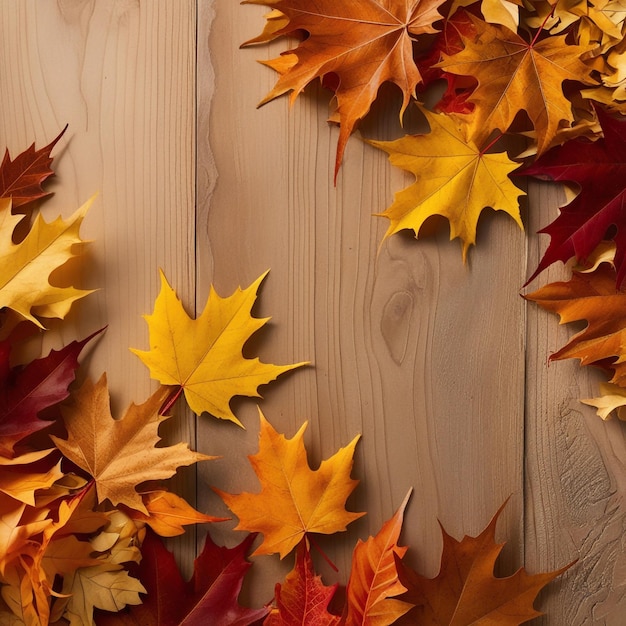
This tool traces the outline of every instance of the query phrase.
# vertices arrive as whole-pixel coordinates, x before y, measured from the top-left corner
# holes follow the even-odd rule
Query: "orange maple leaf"
[[[236,529],[263,533],[263,541],[253,554],[272,554],[278,552],[282,558],[291,552],[307,533],[331,534],[345,530],[349,523],[365,514],[345,510],[345,501],[359,482],[350,477],[354,451],[359,435],[352,442],[321,463],[317,470],[312,470],[309,465],[303,439],[306,421],[292,439],[286,439],[284,435],[277,433],[259,410],[261,423],[259,439],[259,452],[248,457],[263,487],[260,493],[229,494],[215,489],[239,520]]]
[[[519,111],[526,111],[536,133],[539,155],[549,148],[554,137],[563,123],[570,124],[574,119],[571,102],[565,97],[562,88],[563,81],[569,80],[587,84],[597,84],[591,77],[592,68],[584,64],[580,57],[594,49],[593,45],[584,46],[565,43],[565,36],[553,36],[540,40],[536,37],[529,43],[506,27],[487,23],[472,16],[477,33],[474,39],[470,39],[461,34],[465,47],[462,51],[451,56],[444,54],[443,60],[436,66],[454,74],[474,77],[480,82],[468,100],[476,105],[468,119],[471,139],[480,147],[495,129],[504,132],[509,129]]]
[[[102,376],[95,385],[89,378],[74,395],[74,404],[63,410],[64,423],[68,432],[67,440],[51,436],[57,448],[70,460],[94,478],[99,503],[108,498],[112,504],[123,504],[133,509],[149,514],[136,487],[146,481],[158,480],[171,477],[179,466],[188,465],[211,457],[189,450],[187,444],[179,443],[173,446],[155,447],[160,440],[158,430],[160,423],[169,418],[158,414],[159,410],[171,390],[161,386],[147,401],[140,405],[131,404],[123,418],[116,421],[111,415],[106,375]]]
[[[613,371],[611,382],[626,388],[626,291],[616,289],[616,275],[614,267],[607,263],[603,263],[592,273],[574,272],[570,281],[551,283],[524,297],[535,302],[544,309],[559,314],[561,324],[583,320],[588,322],[587,327],[573,336],[566,345],[556,352],[550,355],[550,360],[557,360],[569,358],[579,358],[582,365],[596,365]]]
[[[413,45],[418,35],[436,32],[432,23],[442,18],[437,9],[442,0],[319,0],[313,3],[308,0],[247,0],[246,4],[260,4],[279,11],[282,19],[287,18],[288,22],[280,28],[268,27],[261,36],[249,41],[245,45],[305,31],[308,35],[297,47],[284,53],[288,59],[288,63],[270,63],[280,74],[278,81],[259,106],[290,91],[291,103],[312,80],[332,74],[336,76],[337,113],[340,127],[335,167],[336,178],[348,138],[357,124],[368,112],[382,84],[388,82],[396,84],[403,93],[401,117],[422,78],[413,58]],[[268,16],[276,21],[276,14],[273,10]]]
[[[402,526],[404,511],[410,497],[410,491],[392,518],[388,520],[374,537],[370,537],[364,542],[359,540],[353,553],[351,573],[347,588],[347,611],[346,626],[356,626],[366,624],[385,626],[393,623],[412,608],[411,604],[394,597],[406,592],[406,588],[399,580],[397,560],[404,556],[408,548],[397,546]]]
[[[501,626],[516,626],[542,614],[532,606],[541,589],[570,566],[552,572],[530,575],[522,568],[509,577],[499,578],[493,576],[494,566],[504,544],[495,543],[495,529],[498,518],[505,505],[503,505],[494,516],[488,526],[476,537],[465,536],[461,541],[454,540],[442,527],[443,545],[440,572],[435,579],[424,578],[402,563],[400,580],[409,590],[401,598],[416,605],[408,614],[409,623],[430,624],[447,624],[451,626],[462,626],[468,624],[497,624]]]

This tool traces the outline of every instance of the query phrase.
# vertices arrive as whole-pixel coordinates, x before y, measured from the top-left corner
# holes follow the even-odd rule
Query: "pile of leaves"
[[[626,419],[626,317],[623,312],[626,283],[626,176],[626,130],[622,116],[626,111],[626,6],[622,0],[386,0],[279,0],[246,0],[270,8],[263,33],[243,45],[261,44],[283,37],[293,46],[266,64],[279,74],[277,82],[261,104],[289,92],[292,103],[310,82],[318,80],[333,92],[330,121],[339,125],[335,180],[350,136],[370,110],[384,82],[393,84],[402,92],[400,119],[409,105],[418,107],[431,130],[389,141],[367,142],[388,154],[392,164],[414,175],[415,183],[396,193],[393,203],[379,215],[390,220],[385,238],[407,228],[419,238],[423,223],[435,214],[448,219],[451,239],[460,238],[464,260],[475,241],[478,219],[485,208],[506,212],[522,227],[519,202],[524,193],[510,177],[534,176],[567,184],[574,198],[561,208],[560,215],[539,232],[550,235],[550,244],[528,283],[557,261],[576,266],[570,282],[547,285],[527,298],[560,315],[562,322],[587,320],[587,328],[549,358],[577,357],[583,365],[596,365],[612,373],[611,382],[601,386],[600,397],[589,401],[603,418],[614,412]],[[434,102],[428,111],[421,102]]]
[[[181,396],[195,412],[239,423],[229,405],[234,395],[255,396],[259,386],[304,363],[276,366],[242,356],[243,345],[267,320],[252,317],[251,310],[264,275],[248,287],[223,298],[211,290],[205,309],[197,319],[190,319],[164,275],[152,315],[148,315],[150,350],[136,351],[160,385],[142,404],[132,404],[118,420],[111,415],[106,375],[76,383],[80,354],[103,330],[34,359],[27,357],[26,340],[54,318],[63,319],[73,303],[90,292],[72,286],[70,262],[84,247],[78,231],[89,202],[67,219],[44,220],[37,206],[46,196],[42,183],[52,174],[50,152],[58,139],[39,151],[32,146],[13,161],[7,153],[0,169],[0,509],[0,622],[8,626],[142,624],[165,626],[202,624],[287,626],[292,624],[339,625],[410,623],[471,623],[481,619],[510,624],[522,623],[539,614],[532,606],[539,591],[561,571],[529,576],[522,568],[507,579],[494,577],[494,565],[503,545],[495,542],[496,515],[481,535],[457,541],[444,532],[441,572],[434,580],[422,577],[403,561],[408,548],[398,544],[409,495],[376,535],[356,544],[344,599],[315,572],[312,546],[316,534],[336,534],[365,513],[348,511],[346,502],[358,482],[350,476],[358,437],[312,470],[302,438],[306,424],[289,440],[260,415],[259,452],[249,458],[262,488],[258,493],[231,494],[218,492],[248,534],[235,548],[219,547],[208,537],[189,581],[185,581],[160,538],[181,535],[187,525],[222,521],[191,506],[164,483],[179,467],[212,459],[181,442],[164,446],[158,432]],[[295,555],[292,571],[276,585],[274,598],[258,609],[241,606],[238,598],[254,544],[254,555]]]

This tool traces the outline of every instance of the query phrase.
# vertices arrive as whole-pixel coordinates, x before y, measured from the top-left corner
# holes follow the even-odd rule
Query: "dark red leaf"
[[[8,150],[6,150],[0,169],[0,197],[5,198],[11,197],[14,209],[49,195],[42,187],[43,182],[55,173],[49,168],[52,161],[50,153],[67,128],[67,124],[59,135],[46,146],[36,151],[34,143],[26,150],[17,156],[15,160],[11,160]]]
[[[593,143],[581,138],[572,140],[549,151],[521,173],[556,181],[570,181],[580,185],[580,191],[574,200],[562,208],[559,216],[550,224],[538,232],[550,234],[551,241],[538,267],[529,279],[527,284],[546,268],[557,261],[566,262],[574,256],[582,264],[603,239],[613,239],[616,245],[615,264],[617,272],[617,287],[623,286],[626,275],[626,120],[613,118],[598,107],[597,114],[605,137]]]
[[[11,345],[8,340],[0,342],[0,454],[12,457],[14,445],[29,435],[49,426],[51,422],[41,419],[40,412],[64,400],[69,394],[68,388],[75,378],[75,372],[78,366],[78,357],[84,345],[105,329],[101,329],[81,341],[74,341],[58,351],[52,349],[47,356],[33,361],[25,365],[11,368],[9,364]]]

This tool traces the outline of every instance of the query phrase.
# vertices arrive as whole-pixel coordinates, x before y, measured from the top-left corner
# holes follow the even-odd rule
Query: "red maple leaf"
[[[598,118],[605,136],[593,143],[583,138],[577,138],[549,151],[521,173],[556,181],[572,181],[580,187],[580,191],[573,201],[561,208],[560,215],[546,227],[538,232],[550,235],[551,241],[537,268],[527,282],[531,282],[540,272],[557,261],[565,262],[574,257],[582,264],[602,240],[613,239],[616,245],[615,262],[618,288],[622,286],[626,277],[626,121],[614,118],[601,109],[597,108]]]
[[[277,583],[275,589],[275,607],[265,621],[263,626],[301,626],[305,624],[314,624],[318,626],[337,626],[340,622],[340,617],[329,612],[328,607],[337,589],[337,584],[328,587],[323,584],[320,576],[315,573],[308,543],[306,537],[297,547],[295,567],[287,576],[283,584]]]
[[[166,549],[158,536],[149,530],[141,547],[142,557],[138,575],[148,592],[143,604],[129,607],[117,613],[97,612],[96,621],[98,626],[201,626],[207,624],[222,624],[232,626],[249,626],[260,620],[268,614],[267,608],[253,609],[242,607],[237,600],[245,574],[251,565],[246,556],[257,534],[250,534],[239,544],[232,548],[216,546],[208,534],[202,553],[195,559],[193,576],[187,583],[183,580],[171,552]]]
[[[11,368],[9,364],[11,345],[9,339],[0,343],[0,454],[12,458],[14,445],[29,435],[49,426],[51,422],[41,418],[41,412],[59,403],[69,396],[68,386],[75,380],[75,372],[78,366],[78,357],[84,345],[105,329],[101,329],[81,341],[74,341],[58,351],[52,349],[46,357],[33,360],[28,364]]]
[[[43,182],[55,173],[49,168],[52,161],[50,153],[67,128],[67,124],[59,135],[46,146],[36,151],[34,143],[27,149],[18,155],[15,159],[11,160],[8,148],[5,152],[4,158],[0,166],[0,197],[5,198],[11,197],[13,209],[22,206],[49,195],[42,187]]]

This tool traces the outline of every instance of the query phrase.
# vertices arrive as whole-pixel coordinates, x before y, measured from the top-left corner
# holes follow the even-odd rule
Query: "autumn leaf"
[[[339,626],[341,618],[328,612],[328,606],[333,597],[338,586],[337,584],[327,587],[322,582],[320,576],[315,573],[308,543],[305,537],[298,545],[296,553],[296,559],[293,570],[287,575],[283,583],[277,583],[275,589],[275,605],[264,622],[264,626]]]
[[[472,143],[466,141],[463,132],[451,117],[441,114],[433,114],[422,108],[432,132],[424,135],[407,136],[393,141],[369,141],[370,144],[388,153],[392,164],[412,173],[415,177],[415,183],[395,195],[394,203],[381,214],[391,222],[384,238],[404,229],[413,229],[417,238],[425,220],[436,214],[446,217],[450,224],[450,239],[460,237],[464,262],[470,245],[475,244],[477,223],[482,210],[486,207],[506,211],[523,229],[517,197],[526,195],[512,183],[508,175],[520,166],[511,161],[505,153],[492,154],[482,152]]]
[[[183,580],[173,555],[163,545],[158,536],[149,532],[142,546],[142,559],[138,574],[146,589],[147,594],[142,605],[133,606],[115,615],[98,613],[97,626],[203,626],[207,624],[222,624],[230,626],[248,626],[263,618],[269,612],[266,608],[252,609],[241,606],[238,602],[244,576],[252,564],[245,558],[256,535],[250,535],[234,548],[218,547],[207,534],[203,550],[195,560],[193,577],[187,583]]]
[[[226,519],[200,513],[175,493],[161,490],[148,493],[142,495],[143,502],[148,512],[148,515],[132,509],[128,511],[129,516],[135,520],[144,522],[151,527],[153,531],[163,537],[171,537],[183,534],[185,531],[184,526],[192,524],[218,522]]]
[[[64,455],[94,479],[99,503],[107,499],[114,505],[121,504],[144,513],[149,513],[136,489],[142,482],[170,478],[178,467],[211,458],[189,450],[187,444],[181,443],[165,447],[155,447],[160,440],[158,433],[159,425],[169,417],[159,415],[159,410],[169,393],[169,389],[161,387],[143,404],[130,406],[122,419],[115,420],[111,415],[106,375],[102,376],[95,385],[88,378],[74,395],[74,404],[64,408],[62,412],[68,435],[67,440],[52,436],[55,445]]]
[[[60,350],[51,350],[47,356],[30,362],[23,366],[10,367],[11,344],[8,340],[0,344],[0,454],[11,458],[15,444],[31,434],[49,426],[51,422],[40,418],[41,412],[67,398],[69,394],[69,386],[74,380],[78,362],[78,356],[85,345],[104,328],[80,341],[74,341]]]
[[[401,117],[422,78],[413,59],[413,45],[420,35],[437,32],[432,25],[442,17],[437,10],[442,0],[329,0],[319,0],[313,4],[308,0],[248,0],[246,4],[259,4],[278,11],[288,18],[287,24],[278,30],[269,28],[268,39],[303,31],[308,35],[296,48],[284,54],[296,57],[296,62],[280,75],[275,86],[260,104],[265,103],[290,91],[292,103],[306,86],[316,79],[332,74],[336,75],[337,112],[341,124],[335,166],[335,179],[340,165],[348,138],[359,121],[367,114],[383,83],[390,82],[399,86],[403,96]]]
[[[509,577],[501,578],[493,576],[494,566],[504,544],[495,543],[495,527],[503,506],[482,533],[476,537],[465,536],[461,541],[457,541],[442,528],[443,544],[440,572],[436,578],[428,579],[418,574],[402,563],[400,580],[408,589],[403,599],[416,605],[407,615],[407,623],[452,625],[483,624],[497,624],[501,626],[516,626],[542,614],[534,608],[534,602],[541,589],[568,567],[553,572],[530,575],[522,568]]]
[[[54,173],[50,168],[52,161],[50,154],[52,150],[67,129],[67,125],[54,140],[42,148],[36,151],[34,143],[26,150],[21,153],[12,161],[8,149],[5,152],[4,158],[0,166],[0,198],[11,198],[13,210],[49,195],[41,185]]]
[[[229,494],[216,489],[229,508],[240,519],[236,529],[263,533],[263,541],[253,554],[272,554],[278,552],[282,558],[292,551],[307,533],[332,534],[346,529],[347,525],[365,514],[350,512],[345,509],[345,501],[359,482],[350,477],[354,451],[359,436],[355,437],[350,444],[322,462],[317,470],[312,470],[309,465],[303,439],[306,422],[291,440],[276,432],[259,410],[261,422],[258,453],[248,457],[262,486],[261,493]]]
[[[88,295],[92,291],[77,289],[73,287],[59,287],[51,284],[50,277],[54,270],[63,266],[70,259],[75,256],[78,244],[84,243],[79,236],[80,225],[93,199],[84,204],[66,221],[59,217],[48,224],[39,213],[31,229],[24,240],[17,245],[12,242],[12,232],[22,217],[11,214],[11,200],[0,199],[0,308],[6,307],[14,311],[24,318],[43,328],[37,317],[52,318],[64,318],[74,301]]]
[[[55,452],[54,448],[45,450],[33,450],[9,459],[0,455],[0,492],[4,493],[19,501],[32,506],[35,506],[35,494],[37,490],[49,488],[64,475],[60,468],[60,462],[58,455],[53,455],[53,460],[44,468],[39,468],[39,462]]]
[[[216,417],[241,424],[229,407],[231,399],[238,395],[260,397],[256,388],[273,380],[279,375],[306,363],[280,366],[262,363],[258,358],[249,359],[242,356],[242,348],[249,338],[267,322],[269,318],[255,318],[250,315],[258,289],[266,274],[264,274],[246,289],[238,289],[230,296],[222,299],[212,287],[203,312],[194,320],[187,315],[180,301],[161,271],[161,289],[152,314],[146,316],[150,333],[150,351],[133,350],[150,370],[150,376],[165,385],[175,385],[182,389],[190,407],[197,415],[207,412]]]
[[[626,293],[622,290],[617,290],[615,286],[615,270],[606,262],[593,272],[589,273],[574,272],[569,281],[551,283],[524,297],[529,300],[535,302],[544,309],[559,315],[561,324],[586,320],[587,326],[571,338],[567,344],[550,356],[550,360],[557,360],[569,358],[579,358],[581,365],[595,365],[614,372],[610,382],[626,388],[626,353],[624,347],[626,343]]]
[[[603,240],[610,239],[616,243],[614,262],[617,269],[616,285],[622,285],[626,277],[626,215],[624,207],[626,196],[626,122],[609,115],[597,106],[597,113],[604,136],[593,143],[583,138],[575,139],[546,153],[536,163],[524,169],[522,173],[556,181],[570,181],[576,183],[581,190],[571,202],[561,209],[560,215],[550,224],[539,232],[549,234],[551,238],[550,243],[537,268],[528,281],[532,281],[540,272],[558,260],[565,262],[572,257],[583,263]]]
[[[540,30],[530,43],[504,26],[489,24],[477,18],[473,18],[477,33],[473,40],[462,35],[465,47],[462,51],[451,56],[445,55],[438,67],[454,74],[476,77],[478,85],[468,100],[476,106],[468,119],[470,139],[481,147],[495,129],[506,133],[519,112],[526,111],[536,133],[539,154],[547,150],[560,127],[574,122],[571,103],[563,93],[562,83],[567,80],[589,85],[596,83],[591,77],[591,68],[583,63],[581,57],[594,49],[593,45],[584,46],[567,44],[565,36],[555,36],[539,39]]]
[[[385,523],[378,533],[364,542],[359,540],[353,552],[352,567],[347,589],[347,613],[346,626],[387,626],[393,623],[412,608],[411,604],[395,597],[405,592],[406,588],[399,579],[396,561],[404,556],[408,548],[398,546],[404,511],[410,497],[410,491],[392,518]]]

